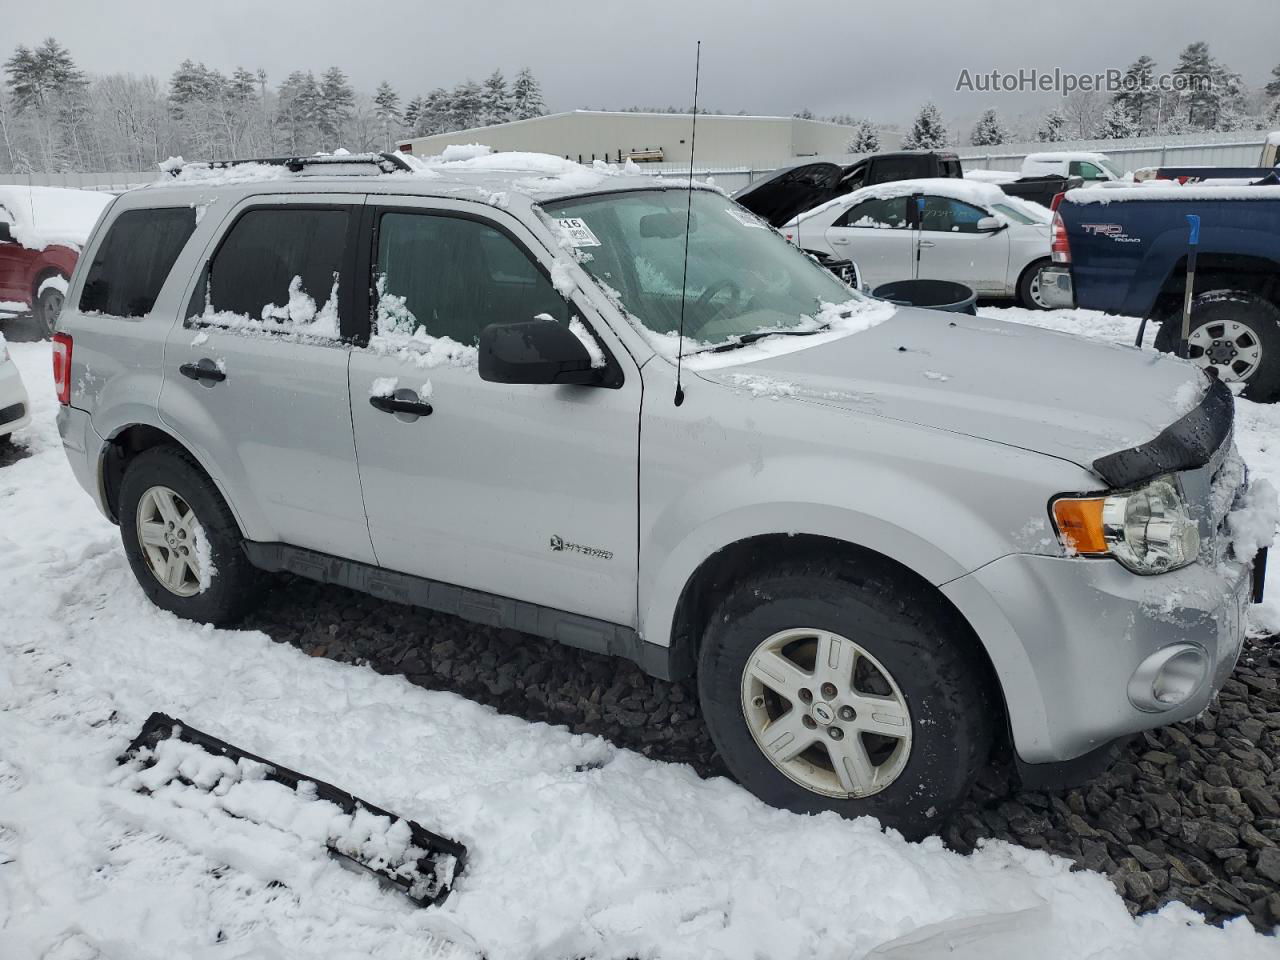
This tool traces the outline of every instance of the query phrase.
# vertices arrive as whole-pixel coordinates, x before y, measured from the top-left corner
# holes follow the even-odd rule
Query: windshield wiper
[[[805,336],[823,332],[829,328],[830,324],[825,324],[820,327],[804,330],[787,330],[757,331],[739,336],[730,341],[699,352],[724,352],[755,343],[763,339],[776,336]]]

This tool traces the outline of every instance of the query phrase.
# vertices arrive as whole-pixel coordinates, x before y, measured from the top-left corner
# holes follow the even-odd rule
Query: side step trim
[[[430,609],[489,626],[510,628],[597,653],[622,657],[638,664],[645,672],[660,679],[670,679],[669,648],[643,641],[633,628],[537,604],[376,567],[279,542],[265,543],[244,540],[243,547],[252,565],[269,572],[286,572],[324,583],[332,583],[395,602]]]
[[[431,832],[416,822],[399,816],[318,779],[305,776],[194,728],[182,721],[155,711],[147,719],[140,732],[116,760],[121,765],[137,762],[145,769],[153,762],[157,746],[163,741],[174,739],[195,745],[210,755],[224,757],[234,762],[243,760],[262,765],[266,769],[265,778],[297,791],[302,783],[314,785],[314,798],[332,803],[349,816],[364,811],[392,822],[401,821],[408,826],[411,844],[424,854],[416,863],[417,878],[406,876],[404,871],[393,872],[385,866],[363,861],[356,856],[338,849],[332,842],[327,845],[331,855],[343,863],[371,873],[383,884],[397,889],[419,906],[439,905],[449,896],[454,880],[465,871],[468,855],[465,845]]]

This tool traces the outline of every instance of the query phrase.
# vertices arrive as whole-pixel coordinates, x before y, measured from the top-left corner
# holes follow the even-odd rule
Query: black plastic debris
[[[327,801],[352,820],[353,829],[345,834],[327,834],[325,845],[331,856],[343,863],[374,875],[384,886],[394,887],[419,906],[439,905],[447,898],[457,877],[463,873],[468,855],[466,846],[433,833],[412,820],[402,818],[323,781],[303,775],[246,751],[159,712],[151,714],[138,734],[116,761],[122,765],[130,765],[140,774],[139,792],[148,793],[148,773],[172,777],[164,783],[180,782],[183,786],[218,793],[238,781],[268,780],[294,791],[302,801]],[[196,758],[185,750],[180,758],[166,742],[190,743],[211,758],[223,758],[234,766],[192,763]],[[373,827],[372,841],[359,842],[362,828],[366,838]]]

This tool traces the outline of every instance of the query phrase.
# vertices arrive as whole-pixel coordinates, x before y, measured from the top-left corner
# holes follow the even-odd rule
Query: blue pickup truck
[[[1198,215],[1201,223],[1187,356],[1224,382],[1244,382],[1243,396],[1261,402],[1280,401],[1280,181],[1273,175],[1257,183],[1237,186],[1153,184],[1082,189],[1068,192],[1058,207],[1051,240],[1054,265],[1043,270],[1041,288],[1046,302],[1052,307],[1077,307],[1142,318],[1161,324],[1155,342],[1157,349],[1174,352],[1180,339],[1190,245],[1187,215]]]

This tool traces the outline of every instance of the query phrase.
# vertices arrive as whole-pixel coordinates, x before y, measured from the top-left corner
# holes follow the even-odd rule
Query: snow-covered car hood
[[[739,365],[700,371],[700,375],[751,396],[788,397],[914,423],[1046,454],[1092,469],[1095,459],[1148,442],[1200,403],[1208,382],[1194,365],[1159,352],[1100,343],[1067,334],[980,317],[905,307],[891,319],[861,333]]]

